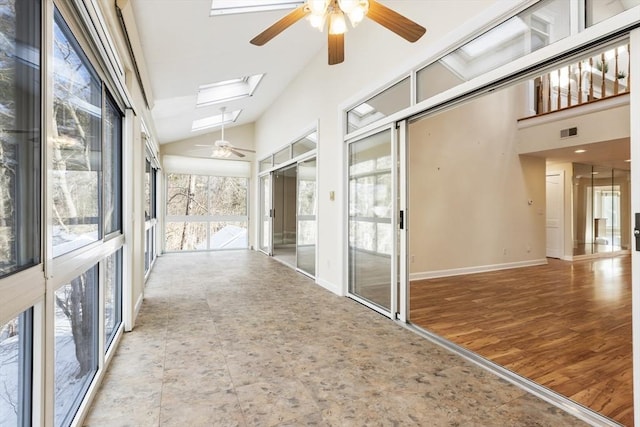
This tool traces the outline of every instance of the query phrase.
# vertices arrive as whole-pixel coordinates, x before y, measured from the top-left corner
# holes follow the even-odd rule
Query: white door
[[[546,256],[553,258],[562,258],[564,250],[563,244],[564,240],[564,220],[564,171],[548,173],[546,177]]]

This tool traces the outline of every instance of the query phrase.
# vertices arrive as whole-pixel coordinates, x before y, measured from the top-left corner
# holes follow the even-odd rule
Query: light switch
[[[330,191],[329,193],[329,197],[330,201],[334,201],[335,199],[335,191]]]

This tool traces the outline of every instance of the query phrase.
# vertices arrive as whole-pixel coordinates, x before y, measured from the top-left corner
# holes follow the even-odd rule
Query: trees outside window
[[[102,113],[102,87],[101,82],[59,13],[56,12],[54,30],[54,109],[53,113],[54,121],[52,140],[52,185],[53,205],[52,209],[53,229],[53,248],[54,256],[66,253],[95,241],[101,237],[100,192]]]
[[[41,138],[40,125],[40,2],[33,0],[5,0],[0,2],[0,36],[1,40],[0,55],[0,278],[40,262],[40,142]]]
[[[98,269],[97,265],[69,282],[55,292],[55,300],[56,306],[55,317],[55,426],[66,426],[70,424],[98,367]]]
[[[180,174],[169,174],[167,178],[167,218],[165,231],[167,251],[201,250],[247,248],[248,244],[248,178]]]

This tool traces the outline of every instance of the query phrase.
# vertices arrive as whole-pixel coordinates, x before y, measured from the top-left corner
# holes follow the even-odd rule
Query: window
[[[4,325],[0,325],[0,426],[7,427],[30,425],[31,417],[31,390],[32,384],[31,380],[32,364],[32,309],[24,312]]]
[[[52,140],[52,187],[53,207],[51,214],[53,230],[53,255],[58,256],[95,241],[101,238],[100,213],[101,134],[102,126],[102,88],[101,83],[60,14],[56,10],[54,30],[54,115],[54,133]]]
[[[55,384],[54,407],[56,427],[70,425],[98,368],[98,268],[95,266],[55,291]]]
[[[564,38],[570,35],[571,21],[570,2],[562,0],[546,0],[538,3],[486,32],[417,72],[416,81],[417,102],[420,102],[471,79]]]
[[[122,230],[122,114],[117,107],[111,98],[107,97],[105,116],[105,141],[103,149],[104,159],[104,183],[105,187],[104,196],[104,211],[105,235],[114,232]]]
[[[108,349],[122,321],[122,250],[120,249],[106,259],[105,264],[104,292],[105,294],[105,316],[104,320],[105,326],[105,351]]]
[[[2,12],[0,16],[0,35],[2,39],[2,54],[0,58],[0,278],[40,262],[40,142],[41,138],[40,123],[40,2],[35,0],[4,0],[2,4]]]
[[[640,5],[640,0],[628,0],[612,2],[604,2],[600,0],[586,0],[586,22],[587,26],[591,26],[600,22],[601,22],[627,10]]]
[[[167,202],[166,251],[201,250],[246,248],[248,244],[248,179],[237,177],[207,176],[179,174],[168,174]]]
[[[381,119],[410,106],[411,104],[411,79],[407,77],[378,94],[368,99],[347,112],[347,132],[350,133],[367,125]]]

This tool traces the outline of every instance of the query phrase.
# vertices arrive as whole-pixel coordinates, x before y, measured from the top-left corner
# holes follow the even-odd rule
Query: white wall
[[[494,2],[490,0],[466,0],[460,1],[441,0],[437,1],[394,1],[392,7],[400,13],[409,17],[427,28],[427,33],[418,42],[411,44],[370,20],[365,20],[359,27],[348,32],[345,36],[345,63],[332,66],[327,66],[327,53],[324,49],[318,54],[256,123],[255,129],[257,158],[261,158],[279,147],[296,139],[315,121],[319,120],[318,166],[319,170],[318,195],[318,208],[319,230],[318,241],[319,261],[316,274],[318,283],[338,293],[345,292],[343,243],[347,237],[343,226],[344,216],[344,149],[340,106],[357,100],[385,85],[414,65],[427,59],[424,52],[437,46],[440,39]],[[335,201],[329,201],[329,191],[335,191]],[[254,218],[258,217],[256,196],[254,206]]]
[[[516,143],[517,119],[525,106],[522,85],[492,93],[455,108],[410,124],[409,131],[409,199],[408,232],[410,244],[410,274],[415,278],[454,274],[463,271],[488,269],[543,262],[545,258],[545,159],[518,155]]]

